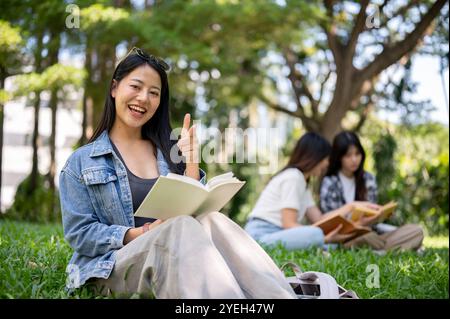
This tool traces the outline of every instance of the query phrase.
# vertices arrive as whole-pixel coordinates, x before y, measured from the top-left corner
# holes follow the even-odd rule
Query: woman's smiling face
[[[121,124],[130,128],[140,128],[154,115],[160,103],[161,93],[161,79],[157,71],[147,64],[143,64],[132,71],[119,82],[114,80],[113,88],[111,91],[111,95],[115,100],[116,117],[115,122],[121,122],[115,124]]]

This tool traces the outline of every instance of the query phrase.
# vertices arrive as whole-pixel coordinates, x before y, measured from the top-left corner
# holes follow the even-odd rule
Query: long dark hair
[[[358,137],[354,132],[347,131],[343,131],[338,134],[335,137],[332,144],[332,150],[330,158],[328,170],[326,176],[336,175],[337,176],[342,165],[342,159],[348,151],[351,146],[355,146],[362,157],[361,163],[358,168],[354,174],[355,180],[355,200],[366,200],[367,192],[366,186],[364,178],[364,164],[366,156],[364,149]]]
[[[155,113],[150,120],[142,126],[141,131],[143,138],[151,141],[156,147],[160,149],[171,171],[182,175],[185,169],[185,165],[182,161],[179,163],[174,163],[170,157],[170,151],[177,141],[171,140],[170,135],[172,129],[170,124],[169,107],[169,89],[167,75],[164,69],[154,60],[145,58],[138,54],[130,54],[118,64],[113,74],[112,79],[106,97],[105,104],[100,122],[88,143],[93,141],[100,136],[104,130],[110,131],[114,123],[116,115],[115,104],[115,100],[111,95],[111,91],[113,86],[114,80],[119,82],[136,68],[146,64],[153,68],[159,75],[162,83],[160,103]]]
[[[289,168],[297,168],[303,173],[307,172],[311,170],[324,159],[330,155],[331,149],[331,145],[325,138],[318,134],[313,132],[308,132],[303,135],[298,141],[293,151],[287,164],[280,172],[281,172]]]

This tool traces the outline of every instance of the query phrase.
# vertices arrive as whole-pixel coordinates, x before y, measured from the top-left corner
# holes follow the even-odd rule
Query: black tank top
[[[119,151],[111,140],[112,147],[124,165],[126,169],[131,191],[132,200],[133,206],[133,212],[136,212],[142,202],[157,180],[157,178],[151,179],[147,179],[141,178],[133,174],[128,168]],[[152,218],[134,217],[135,227],[139,227],[148,222],[152,222],[156,220]]]

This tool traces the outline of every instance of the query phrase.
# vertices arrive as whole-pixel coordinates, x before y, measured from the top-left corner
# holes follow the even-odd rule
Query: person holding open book
[[[179,216],[162,220],[154,220],[147,217],[136,218],[134,213],[159,177],[174,173],[205,183],[205,173],[199,170],[197,141],[194,126],[190,127],[190,114],[185,116],[180,140],[172,140],[169,119],[169,89],[167,75],[168,66],[163,60],[148,54],[134,47],[117,66],[108,89],[102,118],[89,143],[76,150],[68,159],[61,172],[59,181],[64,237],[75,251],[67,268],[69,289],[77,288],[90,281],[103,293],[152,295],[158,298],[296,298],[295,293],[281,271],[259,245],[240,227],[220,212],[205,213],[195,218],[191,216]],[[173,193],[171,197],[175,198],[179,194]]]
[[[365,157],[366,157],[365,151],[357,135],[354,132],[344,131],[334,137],[328,170],[322,181],[320,189],[320,205],[323,212],[326,213],[353,201],[368,201],[373,203],[377,203],[377,184],[374,176],[364,170]],[[423,232],[420,226],[411,224],[402,226],[398,228],[389,224],[377,223],[379,219],[376,213],[371,216],[362,216],[358,223],[363,226],[372,226],[373,231],[361,236],[355,238],[345,243],[344,246],[351,247],[366,245],[378,250],[383,250],[399,248],[408,249],[416,249],[420,247],[423,239]]]
[[[273,176],[262,192],[246,223],[245,229],[254,239],[265,245],[275,245],[280,242],[287,250],[305,249],[314,246],[323,246],[329,243],[339,243],[349,238],[351,235],[339,233],[342,225],[337,226],[325,236],[322,229],[316,225],[304,225],[304,216],[312,224],[317,223],[326,217],[315,204],[308,184],[309,178],[322,176],[328,167],[328,160],[331,149],[330,143],[324,138],[318,134],[310,132],[305,134],[299,139],[291,155],[288,163],[280,172]],[[335,209],[331,214],[345,216],[356,205],[378,208],[379,207],[368,202],[351,202]]]

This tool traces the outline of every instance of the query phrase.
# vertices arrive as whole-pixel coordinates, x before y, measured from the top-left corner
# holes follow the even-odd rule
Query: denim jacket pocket
[[[82,172],[83,179],[87,187],[89,193],[92,197],[95,203],[95,209],[101,222],[105,222],[108,224],[122,224],[123,220],[121,212],[121,207],[119,206],[120,200],[115,184],[118,179],[114,171],[107,167],[88,168]]]

